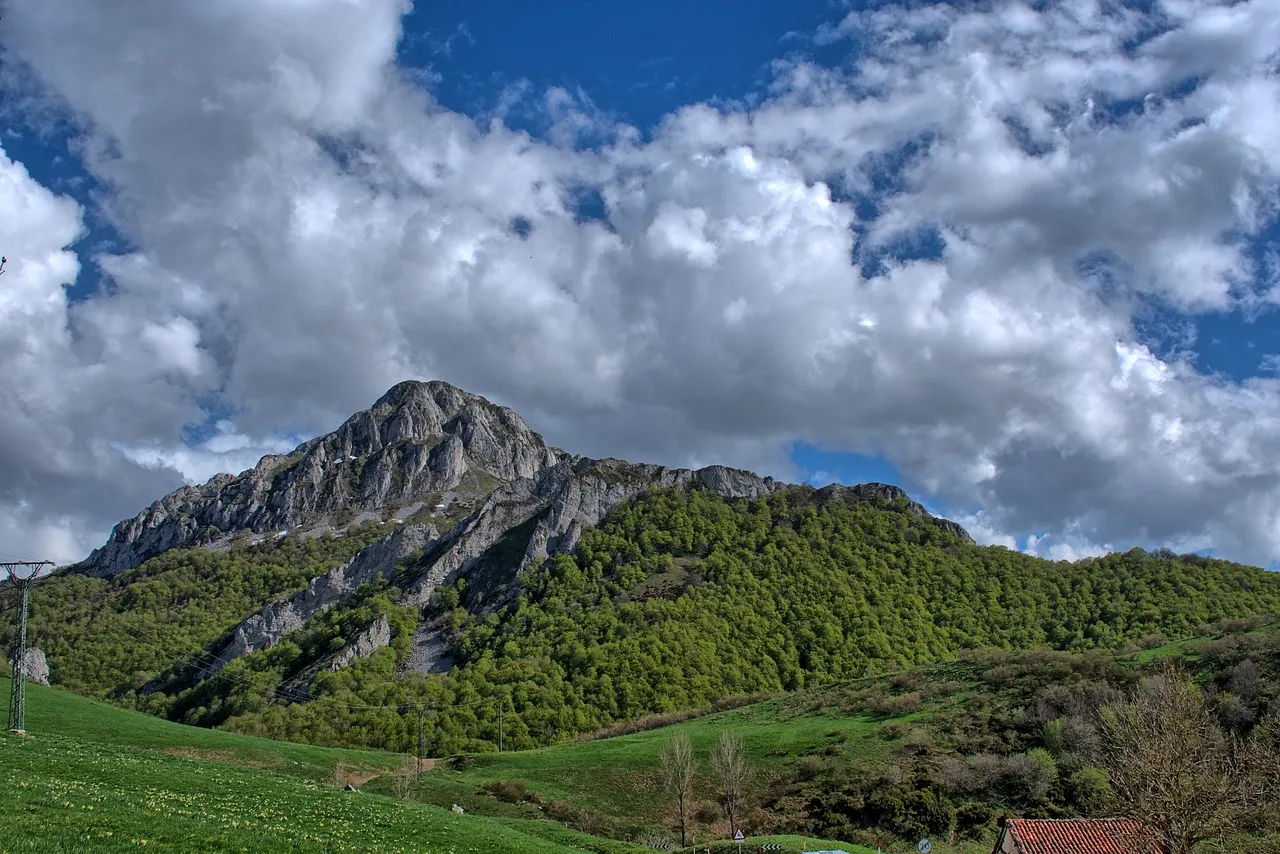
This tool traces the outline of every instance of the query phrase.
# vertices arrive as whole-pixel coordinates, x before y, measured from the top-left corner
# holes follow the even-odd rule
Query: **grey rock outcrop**
[[[238,531],[269,532],[310,524],[343,510],[370,511],[456,489],[470,475],[481,493],[497,483],[528,478],[570,456],[550,446],[513,411],[441,382],[402,382],[388,391],[368,410],[355,414],[334,432],[301,445],[288,455],[269,455],[240,475],[219,474],[200,486],[187,486],[167,495],[136,516],[116,525],[107,543],[69,571],[107,578],[139,565],[147,559],[175,547],[206,545]]]
[[[594,526],[618,504],[655,489],[703,487],[729,498],[758,498],[784,486],[781,482],[745,471],[714,466],[695,471],[648,464],[635,464],[613,459],[598,460],[580,457],[559,463],[533,477],[502,486],[488,496],[481,507],[448,533],[426,555],[416,582],[407,588],[407,602],[424,605],[437,586],[459,576],[464,576],[487,559],[489,552],[501,539],[516,538],[508,546],[520,549],[520,559],[510,570],[514,575],[558,552],[573,551],[584,530]],[[532,526],[526,533],[519,529]]]
[[[375,622],[356,636],[350,644],[336,655],[328,666],[331,671],[336,671],[349,665],[356,660],[367,658],[377,651],[389,645],[391,640],[391,628],[386,616],[380,616]]]
[[[42,685],[49,685],[50,672],[45,655],[41,649],[32,647],[27,649],[24,659],[25,663],[23,671],[27,680]],[[8,662],[13,671],[17,672],[17,657],[11,651]]]
[[[209,675],[240,656],[274,647],[287,633],[303,627],[307,621],[331,607],[365,583],[379,577],[393,577],[400,562],[431,546],[438,534],[432,525],[407,525],[361,550],[349,560],[310,581],[306,588],[288,600],[272,603],[242,622],[218,651],[215,663],[204,669],[202,677]]]

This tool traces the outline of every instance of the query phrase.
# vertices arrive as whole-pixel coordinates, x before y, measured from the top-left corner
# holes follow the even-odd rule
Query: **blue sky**
[[[505,92],[526,82],[533,93],[556,87],[583,93],[611,119],[632,125],[647,135],[670,114],[691,103],[754,102],[772,81],[771,64],[782,57],[802,58],[828,67],[857,61],[848,43],[820,44],[811,35],[853,6],[836,2],[660,2],[637,4],[563,2],[518,6],[486,0],[478,3],[420,2],[405,20],[406,36],[397,55],[399,64],[439,74],[431,90],[445,107],[471,115],[488,115]],[[1266,354],[1280,353],[1280,320],[1272,309],[1214,312],[1188,317],[1154,300],[1137,325],[1140,338],[1159,353],[1191,349],[1196,367],[1238,381],[1267,372],[1261,363]],[[795,442],[789,455],[801,472],[816,483],[881,481],[917,488],[883,457],[826,450],[806,442]],[[536,136],[545,132],[548,122],[541,111],[514,109],[503,117],[507,124]],[[1257,239],[1255,256],[1260,264],[1267,250],[1280,250],[1280,225],[1274,225]],[[937,257],[938,251],[908,252],[913,257]]]
[[[16,0],[0,28],[5,105],[0,130],[10,196],[0,196],[0,237],[11,260],[12,329],[0,324],[0,343],[30,358],[6,380],[16,388],[51,387],[41,370],[83,379],[78,391],[49,396],[29,417],[75,425],[53,455],[0,449],[0,475],[17,484],[57,483],[63,469],[91,470],[117,493],[83,509],[33,485],[0,491],[0,534],[81,550],[162,483],[202,479],[332,426],[405,376],[439,377],[509,404],[568,449],[679,464],[719,462],[817,482],[889,481],[969,525],[981,538],[1067,557],[1136,544],[1210,548],[1268,563],[1280,556],[1280,480],[1272,421],[1280,417],[1280,253],[1275,56],[1280,20],[1266,0],[1094,7],[1087,4],[585,3],[417,2],[406,16],[397,0],[307,0],[239,12],[164,4],[135,19],[74,0]],[[47,240],[85,226],[69,243],[28,250],[38,210]],[[332,144],[355,139],[360,158]]]
[[[519,5],[485,0],[475,3],[419,2],[405,20],[406,36],[397,55],[401,65],[435,71],[443,79],[432,89],[444,106],[467,114],[491,112],[504,89],[526,80],[537,93],[553,87],[584,91],[600,109],[648,134],[669,113],[689,103],[739,100],[757,96],[771,79],[770,64],[790,52],[800,52],[834,63],[846,59],[848,50],[832,46],[824,50],[785,34],[809,35],[839,12],[843,5],[825,2],[770,3],[763,0],[613,4],[560,1]],[[507,123],[535,133],[542,130],[539,116],[514,112]]]

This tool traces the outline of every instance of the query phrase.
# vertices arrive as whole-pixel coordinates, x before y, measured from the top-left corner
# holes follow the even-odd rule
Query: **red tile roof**
[[[1140,821],[1124,818],[1103,819],[1008,819],[1000,840],[1008,834],[1019,854],[1159,854],[1160,849],[1154,838]],[[997,841],[997,852],[1002,844]]]

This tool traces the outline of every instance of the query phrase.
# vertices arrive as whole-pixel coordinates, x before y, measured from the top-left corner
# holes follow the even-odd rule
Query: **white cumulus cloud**
[[[19,164],[0,160],[0,240],[12,262],[0,285],[0,395],[10,402],[0,437],[0,529],[66,531],[66,540],[15,537],[21,548],[57,542],[68,556],[175,484],[239,465],[292,436],[324,432],[404,377],[440,377],[514,407],[557,443],[574,451],[682,464],[730,463],[797,478],[787,452],[795,441],[883,456],[984,540],[1065,558],[1135,543],[1213,544],[1223,555],[1263,563],[1280,557],[1280,379],[1234,381],[1199,373],[1187,359],[1154,353],[1134,329],[1139,310],[1153,302],[1183,313],[1244,307],[1262,313],[1276,298],[1275,276],[1253,242],[1274,219],[1280,174],[1280,8],[1274,0],[1166,0],[1147,12],[1107,3],[878,6],[830,23],[818,40],[862,50],[839,70],[789,59],[754,106],[688,104],[645,136],[566,88],[519,99],[542,105],[551,131],[542,139],[446,110],[393,62],[405,3],[399,0],[103,4],[80,0],[12,0],[5,12],[4,49],[81,128],[85,165],[106,188],[101,208],[135,249],[92,259],[70,253],[83,212],[34,183]],[[84,263],[99,263],[113,288],[71,305],[62,290]],[[214,438],[193,447],[181,437],[215,410],[233,413]],[[578,216],[584,192],[603,199],[607,221]]]

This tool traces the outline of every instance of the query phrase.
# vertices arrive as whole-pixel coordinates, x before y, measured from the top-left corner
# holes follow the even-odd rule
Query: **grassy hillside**
[[[940,854],[986,854],[1001,814],[1050,817],[1109,813],[1105,776],[1091,764],[1097,709],[1137,682],[1147,666],[1174,657],[1195,674],[1223,726],[1242,733],[1280,703],[1280,624],[1246,621],[1218,624],[1204,637],[1107,653],[972,651],[953,661],[836,683],[674,722],[672,714],[618,728],[635,731],[532,750],[439,758],[412,789],[413,803],[392,796],[401,756],[293,744],[174,724],[51,689],[32,686],[28,717],[31,737],[0,736],[0,788],[11,794],[0,814],[0,851],[107,850],[141,845],[181,851],[334,851],[461,850],[634,852],[675,832],[670,799],[662,789],[657,760],[662,745],[676,732],[690,735],[699,767],[691,833],[726,853],[728,829],[716,802],[707,752],[723,731],[741,736],[751,772],[744,824],[754,843],[777,840],[792,853],[804,842],[864,853],[880,839],[890,853],[910,854],[914,839],[929,835]],[[1241,835],[1229,850],[1274,850],[1280,838]],[[363,790],[358,796],[331,786],[339,762]],[[463,817],[446,810],[454,802],[467,808]]]
[[[6,793],[0,812],[0,852],[152,850],[182,852],[282,851],[295,852],[456,852],[485,850],[539,854],[584,850],[626,853],[644,849],[585,836],[555,823],[492,819],[367,793],[349,793],[329,784],[340,761],[355,780],[389,772],[400,758],[372,752],[337,750],[275,742],[173,724],[52,689],[33,686],[29,689],[28,736],[0,735],[0,789]],[[0,693],[8,697],[9,680],[0,678]]]

